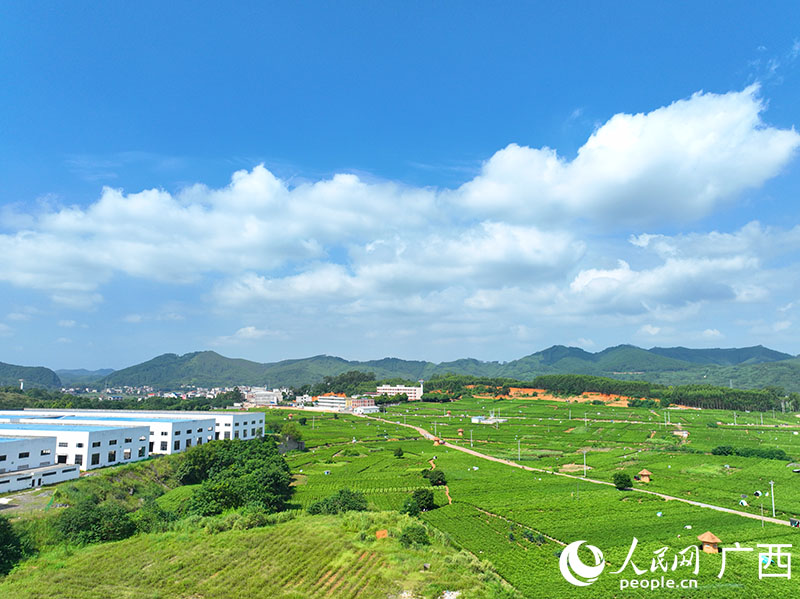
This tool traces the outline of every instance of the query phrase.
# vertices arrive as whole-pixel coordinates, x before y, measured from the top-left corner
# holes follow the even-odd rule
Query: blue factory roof
[[[186,422],[188,419],[178,418],[169,418],[153,417],[149,418],[139,417],[113,416],[94,416],[90,414],[76,416],[72,415],[44,416],[40,415],[32,416],[27,416],[27,418],[44,418],[48,420],[69,421],[78,421],[95,420],[100,421],[123,422]]]
[[[17,437],[0,437],[0,442],[4,442],[21,441],[25,440],[25,439]]]
[[[24,430],[37,431],[50,431],[55,432],[60,431],[83,432],[93,432],[113,430],[120,430],[120,427],[116,427],[96,425],[67,425],[55,423],[49,425],[43,424],[2,423],[0,423],[0,432],[4,430],[9,430],[20,431]]]

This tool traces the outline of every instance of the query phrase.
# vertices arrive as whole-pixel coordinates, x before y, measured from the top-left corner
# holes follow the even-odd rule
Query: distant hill
[[[61,388],[61,381],[58,375],[54,371],[44,367],[31,367],[8,364],[0,362],[0,386],[10,386],[19,387],[19,379],[23,379],[26,387],[36,387],[57,388]]]
[[[427,380],[434,376],[448,373],[530,380],[541,374],[571,373],[645,380],[667,384],[704,383],[750,388],[778,385],[792,391],[800,391],[800,359],[763,347],[720,349],[656,348],[648,350],[629,345],[622,345],[591,353],[579,348],[557,345],[510,362],[486,362],[469,358],[440,363],[389,358],[361,362],[325,355],[267,363],[228,358],[212,351],[195,352],[183,355],[165,354],[143,363],[113,372],[95,383],[103,386],[148,385],[161,389],[190,385],[209,387],[239,384],[278,387],[297,387],[352,370],[372,372],[380,379]]]
[[[755,364],[792,359],[794,356],[766,348],[760,345],[754,347],[721,349],[691,349],[683,347],[665,348],[654,347],[647,351],[663,356],[696,364],[713,364],[725,366],[748,364]]]
[[[98,381],[114,372],[114,369],[101,369],[97,370],[75,369],[60,369],[55,371],[63,384],[67,386],[82,385],[89,385]]]

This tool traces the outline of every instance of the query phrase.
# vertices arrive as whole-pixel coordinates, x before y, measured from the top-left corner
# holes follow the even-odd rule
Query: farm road
[[[510,460],[495,457],[464,447],[446,442],[440,442],[441,445],[487,460],[530,471],[580,480],[592,483],[613,486],[610,482],[577,476],[565,473],[555,472],[523,465]],[[761,521],[761,516],[723,507],[664,494],[639,488],[632,488],[633,491],[657,496],[667,500],[673,500],[704,508],[732,514]],[[376,417],[364,416],[366,418],[406,427],[415,430],[425,439],[432,440],[436,438],[432,433],[418,426],[388,420]],[[789,521],[770,517],[763,517],[764,521],[782,525],[790,526]]]

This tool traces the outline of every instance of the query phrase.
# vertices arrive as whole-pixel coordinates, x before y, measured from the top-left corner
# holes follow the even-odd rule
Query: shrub
[[[4,575],[8,573],[22,556],[22,552],[20,540],[8,520],[4,517],[0,515],[0,575]]]
[[[336,514],[349,511],[365,511],[367,508],[367,500],[363,493],[346,489],[341,489],[335,494],[324,499],[311,504],[308,509],[308,513],[313,515],[324,514]]]
[[[615,486],[618,490],[625,490],[632,487],[632,482],[631,477],[627,474],[623,472],[616,472],[613,476],[613,482]]]
[[[56,521],[56,526],[66,540],[73,543],[82,544],[120,540],[128,537],[136,532],[136,525],[126,510],[119,504],[109,502],[99,505],[89,500],[85,500],[75,506],[67,508],[61,513]]]
[[[404,453],[401,447],[397,447],[394,452],[395,457],[400,458],[402,458],[404,454]]]
[[[143,506],[131,515],[131,519],[138,533],[155,532],[165,532],[176,518],[175,514],[164,509],[152,498],[145,499]]]
[[[410,524],[402,529],[399,539],[401,543],[404,547],[408,547],[412,545],[430,545],[430,540],[427,534],[426,528],[420,524]]]

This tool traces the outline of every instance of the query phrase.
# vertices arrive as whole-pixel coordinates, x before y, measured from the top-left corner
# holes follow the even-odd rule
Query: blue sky
[[[800,310],[798,194],[800,190],[800,30],[796,3],[597,3],[345,2],[249,3],[155,2],[88,4],[6,2],[0,13],[0,361],[57,368],[119,368],[164,353],[213,349],[225,355],[267,361],[326,353],[359,360],[390,356],[438,361],[467,357],[508,361],[556,343],[596,351],[610,345],[724,347],[762,344],[797,355]]]

